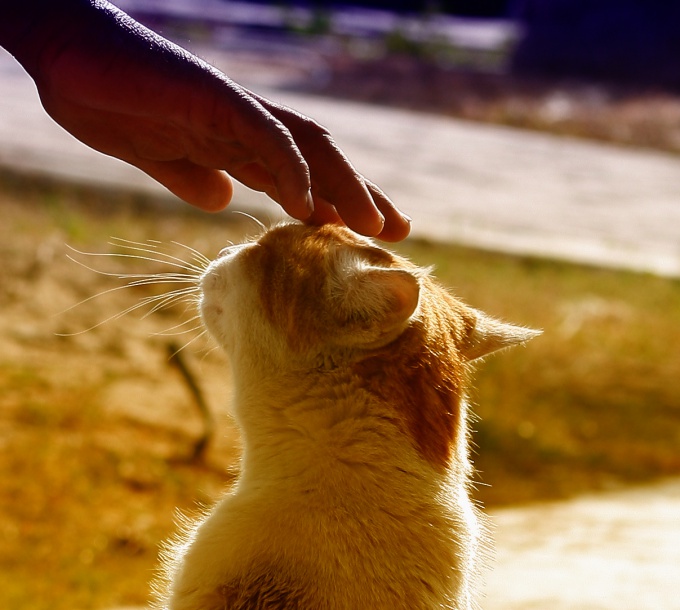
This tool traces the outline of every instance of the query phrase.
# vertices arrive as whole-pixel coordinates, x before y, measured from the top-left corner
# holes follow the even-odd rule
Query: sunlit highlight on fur
[[[203,326],[229,358],[234,380],[234,415],[241,430],[244,449],[240,476],[232,491],[198,519],[183,524],[181,535],[163,552],[164,575],[155,585],[160,610],[365,610],[473,609],[475,579],[485,539],[483,522],[469,495],[472,473],[469,457],[468,410],[465,398],[471,362],[497,350],[530,340],[536,331],[501,323],[457,300],[424,270],[346,229],[286,224],[267,230],[256,240],[224,249],[214,261],[187,247],[189,262],[165,251],[158,242],[111,242],[125,252],[112,256],[161,262],[173,268],[170,272],[142,274],[104,273],[126,281],[125,288],[148,284],[180,284],[180,288],[145,298],[111,319],[142,308],[150,313],[179,302],[198,304]],[[197,315],[165,332],[194,332]]]

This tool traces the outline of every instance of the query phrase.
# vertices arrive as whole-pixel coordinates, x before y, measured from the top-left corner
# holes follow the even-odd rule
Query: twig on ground
[[[202,460],[208,445],[212,438],[214,431],[214,419],[196,379],[182,355],[180,346],[173,342],[167,343],[167,349],[169,356],[169,363],[177,368],[181,374],[193,397],[200,414],[203,424],[203,433],[195,443],[191,457],[192,460]]]

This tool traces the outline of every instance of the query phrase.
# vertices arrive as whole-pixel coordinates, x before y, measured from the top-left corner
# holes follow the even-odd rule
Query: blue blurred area
[[[510,60],[501,62],[516,74],[552,78],[571,78],[679,90],[680,83],[680,0],[467,0],[431,1],[343,0],[334,2],[287,0],[112,0],[119,6],[150,26],[161,30],[170,23],[182,21],[276,37],[284,37],[292,32],[374,39],[396,33],[414,44],[423,44],[436,39],[473,52],[502,54]]]
[[[515,52],[512,64],[515,71],[519,73],[556,77],[573,77],[612,82],[680,89],[680,2],[668,0],[514,0],[511,13],[525,24],[525,36]]]
[[[249,0],[112,0],[115,4],[145,24],[171,39],[195,43],[202,37],[203,44],[232,51],[237,46],[247,46],[253,51],[258,44],[261,51],[268,52],[275,46],[285,44],[314,49],[322,37],[334,40],[371,42],[381,48],[396,41],[412,53],[419,48],[437,45],[466,53],[465,57],[481,58],[477,64],[495,66],[515,44],[521,33],[516,23],[505,17],[491,16],[506,11],[506,1],[494,0],[480,3],[477,12],[471,9],[475,2],[434,3],[430,2],[383,2],[379,0],[345,3]],[[456,9],[460,14],[444,13]]]
[[[369,30],[382,22],[401,22],[404,18],[440,20],[446,22],[449,17],[475,18],[480,19],[489,18],[502,19],[507,17],[510,0],[467,0],[447,2],[415,1],[388,2],[383,0],[325,2],[310,0],[306,1],[292,0],[111,0],[114,4],[133,15],[150,19],[184,18],[211,22],[237,24],[244,26],[286,29],[293,23],[297,25],[313,19],[320,14],[326,15],[331,22],[351,20]]]
[[[275,3],[279,5],[295,6],[310,8],[349,8],[353,7],[377,9],[398,13],[409,13],[413,14],[434,13],[472,17],[500,17],[506,15],[511,0],[447,0],[443,1],[427,0],[398,0],[394,1],[386,0],[341,0],[334,2],[325,2],[318,0],[290,0]],[[271,4],[271,1],[263,0],[250,0],[255,4]]]

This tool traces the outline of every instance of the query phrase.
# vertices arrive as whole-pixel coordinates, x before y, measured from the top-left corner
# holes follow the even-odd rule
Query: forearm
[[[295,218],[309,219],[313,195],[315,200],[314,222],[347,222],[350,227],[369,236],[379,234],[389,240],[403,239],[408,233],[408,223],[384,194],[361,178],[325,130],[308,118],[252,94],[200,59],[143,26],[105,0],[0,0],[0,45],[13,54],[35,81],[43,106],[53,119],[88,146],[137,166],[188,202],[207,210],[221,210],[231,198],[232,186],[222,169],[251,188],[267,193]]]

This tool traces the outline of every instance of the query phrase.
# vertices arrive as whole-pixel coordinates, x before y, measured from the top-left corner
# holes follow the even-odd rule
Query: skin
[[[230,176],[255,190],[265,192],[295,218],[316,224],[341,223],[360,233],[389,241],[403,240],[410,231],[410,219],[401,213],[382,191],[356,171],[327,130],[309,118],[250,92],[210,65],[143,26],[113,6],[101,0],[25,0],[21,3],[0,0],[0,44],[13,54],[34,80],[44,108],[55,121],[88,146],[138,167],[183,200],[206,211],[220,211],[230,202],[234,190]]]

